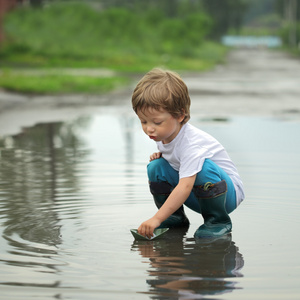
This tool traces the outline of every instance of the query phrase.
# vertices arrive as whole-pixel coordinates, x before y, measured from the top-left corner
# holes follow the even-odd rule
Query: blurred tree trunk
[[[0,0],[0,47],[3,42],[5,37],[4,38],[3,21],[5,13],[9,11],[11,9],[15,7],[19,1],[17,0]]]
[[[293,47],[296,47],[297,45],[297,0],[286,0],[284,9],[285,11],[285,19],[287,20],[289,28],[289,45]]]
[[[36,7],[41,7],[42,5],[43,0],[30,0],[30,2],[31,6]]]
[[[241,0],[200,0],[203,5],[204,9],[208,12],[214,21],[215,24],[212,33],[212,38],[219,39],[223,35],[227,33],[229,29],[235,29],[238,33],[241,27],[244,14],[246,10],[248,4]]]

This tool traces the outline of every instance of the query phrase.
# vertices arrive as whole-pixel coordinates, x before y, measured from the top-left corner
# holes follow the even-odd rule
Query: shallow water
[[[205,119],[194,114],[191,123],[210,133],[222,142],[236,164],[245,184],[246,199],[236,211],[232,213],[233,231],[230,238],[207,243],[198,243],[193,238],[193,233],[202,223],[202,216],[186,209],[191,225],[187,232],[169,231],[162,240],[147,242],[135,242],[130,231],[156,211],[147,185],[146,166],[150,153],[156,150],[155,144],[144,135],[134,114],[126,107],[108,106],[64,122],[45,123],[26,128],[16,135],[3,137],[0,141],[1,156],[0,161],[0,299],[125,299],[228,299],[299,299],[300,260],[299,255],[300,208],[299,201],[300,159],[299,118],[282,119],[273,117],[236,117],[217,119]]]

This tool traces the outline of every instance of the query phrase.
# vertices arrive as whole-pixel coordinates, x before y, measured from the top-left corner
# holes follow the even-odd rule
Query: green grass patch
[[[91,94],[104,93],[110,91],[126,84],[128,84],[128,79],[121,77],[96,77],[82,76],[60,75],[22,75],[8,71],[4,71],[0,76],[0,86],[5,90],[24,93],[35,94],[82,93],[87,93]]]
[[[101,59],[96,57],[86,57],[78,58],[71,55],[67,57],[55,56],[38,55],[31,53],[15,53],[11,52],[10,54],[0,57],[0,67],[8,69],[45,68],[103,68],[130,73],[133,72],[146,72],[154,67],[161,66],[171,69],[182,70],[204,71],[219,63],[224,63],[228,48],[216,43],[210,42],[204,42],[194,53],[193,55],[179,55],[172,53],[140,53],[136,55],[125,53],[120,49],[118,53],[112,53]]]

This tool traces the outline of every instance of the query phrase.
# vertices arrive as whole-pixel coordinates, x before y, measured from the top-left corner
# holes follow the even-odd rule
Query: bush
[[[299,41],[300,39],[300,24],[298,24],[296,28],[291,28],[291,25],[286,24],[286,25],[281,28],[280,32],[280,36],[282,40],[284,45],[288,46],[292,46],[289,44],[291,43],[290,39],[290,35],[291,29],[296,33],[296,40]],[[294,47],[297,47],[299,45],[294,45]]]
[[[201,45],[211,26],[211,20],[203,14],[195,14],[180,18],[169,19],[164,17],[159,11],[152,10],[142,15],[120,8],[113,8],[102,11],[96,11],[84,4],[66,5],[53,4],[41,10],[26,8],[19,9],[8,15],[5,21],[5,30],[10,42],[8,46],[10,52],[19,49],[28,53],[50,57],[70,57],[77,59],[93,58],[102,60],[117,55],[124,55],[157,54],[182,55],[183,52],[196,53],[193,48]],[[191,48],[182,52],[183,46]]]

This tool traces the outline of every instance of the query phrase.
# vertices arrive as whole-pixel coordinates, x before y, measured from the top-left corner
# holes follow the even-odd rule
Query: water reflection
[[[16,235],[24,240],[51,246],[55,246],[61,243],[61,230],[59,211],[57,205],[61,198],[78,192],[78,179],[76,175],[76,164],[88,151],[81,149],[82,143],[75,133],[74,124],[70,125],[61,123],[38,124],[31,128],[25,128],[21,133],[10,138],[9,142],[5,139],[0,141],[1,156],[0,163],[1,170],[0,175],[0,186],[3,191],[0,195],[1,205],[1,218],[5,218],[3,235],[5,239],[18,248],[22,246],[11,238]],[[31,247],[25,250],[40,252],[40,248]],[[87,120],[81,120],[81,126]]]
[[[170,231],[162,240],[147,242],[133,242],[129,229],[134,228],[156,210],[148,189],[146,170],[148,155],[156,150],[155,144],[144,135],[135,116],[120,109],[108,108],[96,115],[62,123],[40,124],[23,130],[20,134],[0,139],[0,256],[0,299],[62,298],[75,299],[116,299],[124,296],[133,299],[195,299],[199,298],[220,299],[238,298],[249,299],[269,291],[279,291],[281,298],[298,291],[299,268],[297,263],[299,242],[295,237],[299,231],[299,203],[298,199],[299,163],[299,122],[264,118],[235,118],[214,120],[201,117],[194,119],[195,125],[217,137],[226,147],[237,163],[247,187],[247,199],[233,216],[235,226],[232,239],[215,241],[211,243],[198,243],[191,237],[199,225],[199,215],[188,212],[191,225],[187,232]],[[235,242],[242,247],[246,260],[245,268],[243,258]],[[292,274],[287,277],[281,274]]]
[[[170,297],[178,299],[203,299],[204,296],[212,296],[232,292],[236,288],[236,281],[227,279],[227,278],[242,277],[241,269],[245,266],[243,258],[238,248],[232,240],[231,234],[226,237],[214,240],[197,240],[184,237],[185,232],[179,232],[178,229],[173,229],[166,234],[164,239],[155,241],[135,241],[132,246],[132,251],[138,251],[141,256],[149,259],[149,263],[150,267],[148,271],[150,278],[147,282],[149,286],[149,293],[152,299],[170,299]]]

